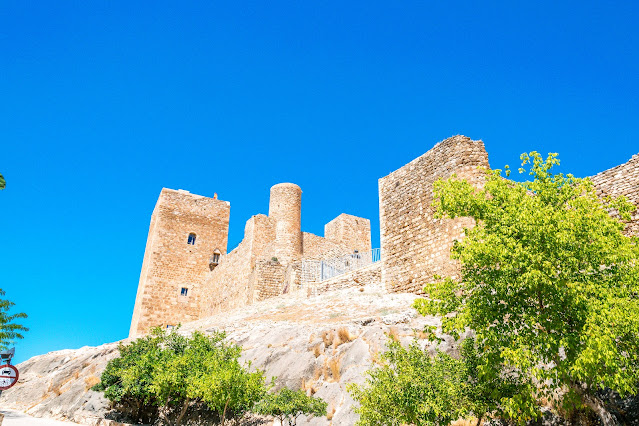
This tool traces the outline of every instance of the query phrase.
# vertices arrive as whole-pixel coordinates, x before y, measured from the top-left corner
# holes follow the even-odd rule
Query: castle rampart
[[[450,250],[454,240],[463,237],[463,228],[474,225],[470,218],[444,219],[434,219],[433,198],[433,183],[440,178],[448,178],[454,173],[474,184],[480,184],[481,174],[480,167],[489,168],[488,157],[482,141],[474,141],[464,136],[455,136],[438,143],[426,153],[385,177],[379,179],[380,225],[380,234],[382,257],[382,281],[387,291],[420,293],[425,284],[432,281],[435,275],[448,276],[457,276],[459,267],[450,257]]]

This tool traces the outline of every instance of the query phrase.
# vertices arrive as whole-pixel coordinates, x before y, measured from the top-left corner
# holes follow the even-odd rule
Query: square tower
[[[206,274],[211,270],[211,259],[218,261],[220,255],[226,254],[230,211],[230,203],[213,198],[192,194],[187,191],[163,188],[152,215],[129,336],[134,337],[147,333],[154,326],[166,327],[198,319],[201,311],[201,305],[205,299],[201,293]]]
[[[325,225],[324,234],[326,239],[342,245],[349,248],[354,251],[356,250],[361,253],[363,253],[371,251],[371,235],[370,220],[343,213]]]

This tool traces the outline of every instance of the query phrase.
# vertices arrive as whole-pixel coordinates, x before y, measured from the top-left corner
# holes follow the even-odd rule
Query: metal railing
[[[320,282],[370,265],[381,260],[381,252],[379,247],[370,251],[361,253],[357,252],[349,255],[329,259],[319,260],[302,260],[302,270],[301,279],[302,283]]]

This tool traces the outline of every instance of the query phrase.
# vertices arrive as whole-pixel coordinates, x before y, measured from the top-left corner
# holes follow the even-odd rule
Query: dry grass
[[[468,420],[462,419],[461,419],[451,423],[450,426],[479,426],[478,421],[477,419]]]
[[[321,338],[324,343],[325,347],[329,347],[334,341],[335,336],[332,330],[328,330],[323,332],[322,331]]]
[[[415,330],[415,337],[418,339],[425,339],[429,338],[430,334],[431,333],[427,333],[422,330]]]
[[[340,373],[341,361],[339,358],[331,358],[328,363],[329,368],[330,368],[332,379],[335,381],[339,381],[340,377]]]
[[[97,384],[100,383],[100,378],[94,375],[90,375],[92,376],[85,377],[84,381],[85,383],[85,391],[87,391]]]
[[[336,411],[336,409],[333,404],[331,404],[327,412],[327,420],[331,421]]]
[[[395,327],[390,327],[389,331],[387,334],[389,338],[394,340],[395,341],[399,341],[399,332],[397,328]]]
[[[339,346],[341,344],[350,342],[355,339],[356,336],[351,335],[347,327],[342,327],[338,329],[337,333],[338,343],[337,342],[335,346]]]
[[[312,350],[316,358],[320,356],[323,352],[322,353],[321,343],[317,343],[317,344],[313,346]]]
[[[313,375],[313,380],[316,381],[322,376],[323,372],[323,368],[316,367],[316,368]]]

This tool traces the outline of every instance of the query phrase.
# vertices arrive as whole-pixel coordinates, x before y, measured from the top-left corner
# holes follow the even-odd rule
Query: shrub
[[[239,362],[241,350],[237,345],[226,342],[224,333],[215,333],[210,337],[196,331],[190,338],[174,332],[166,333],[156,327],[150,334],[127,345],[119,345],[120,357],[109,361],[99,383],[92,388],[103,392],[117,410],[129,416],[134,420],[152,424],[159,419],[172,424],[180,424],[191,406],[204,406],[223,423],[228,418],[242,418],[266,393],[267,389],[262,371],[251,372]]]
[[[98,384],[91,388],[96,391],[102,391],[115,409],[135,422],[150,423],[181,424],[190,413],[197,412],[205,417],[207,425],[216,420],[223,425],[228,418],[238,423],[248,412],[255,412],[258,402],[261,413],[285,417],[291,425],[300,414],[323,415],[326,407],[323,401],[284,388],[275,395],[268,394],[263,371],[250,371],[250,364],[244,366],[239,360],[242,348],[225,340],[225,334],[217,332],[209,336],[196,332],[189,337],[155,328],[149,335],[119,347],[120,356],[109,361]]]
[[[358,425],[396,425],[403,424],[426,425],[448,425],[453,421],[463,418],[475,417],[481,420],[487,412],[499,411],[498,401],[503,396],[509,396],[518,393],[518,384],[514,378],[496,378],[491,381],[478,381],[477,362],[473,339],[467,339],[463,342],[461,359],[456,359],[439,351],[433,357],[421,350],[415,342],[407,350],[399,342],[391,338],[388,344],[390,349],[382,355],[383,365],[367,372],[368,378],[365,386],[349,385],[348,390],[361,406],[355,410],[361,415]]]
[[[320,399],[309,396],[302,390],[294,391],[288,388],[284,388],[276,393],[270,393],[257,405],[257,412],[261,414],[272,416],[280,420],[280,424],[284,425],[284,420],[289,425],[295,425],[298,417],[301,415],[322,416],[326,415],[327,403]]]

